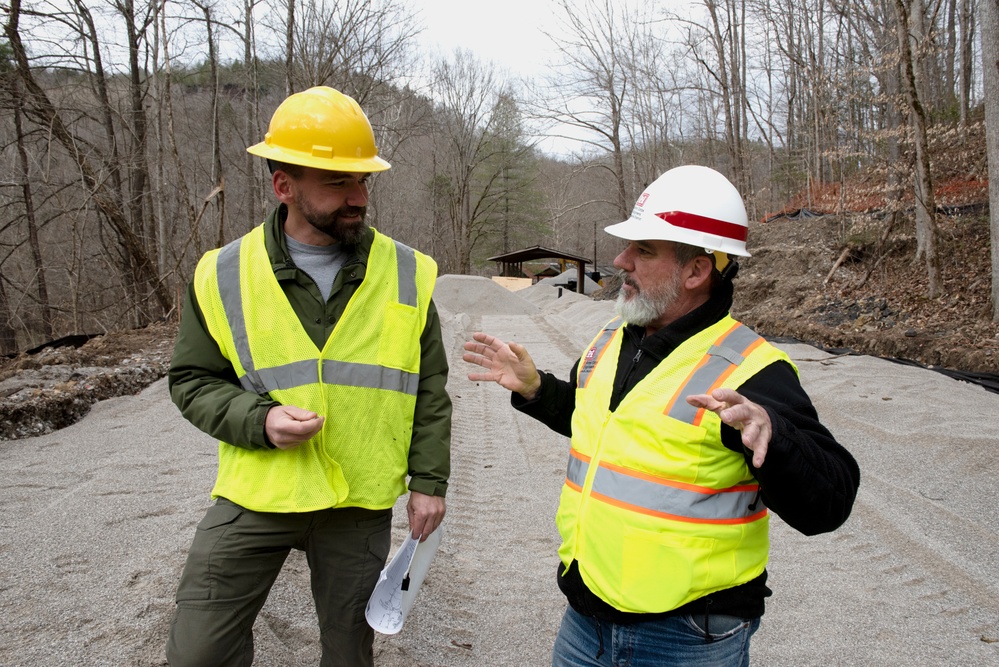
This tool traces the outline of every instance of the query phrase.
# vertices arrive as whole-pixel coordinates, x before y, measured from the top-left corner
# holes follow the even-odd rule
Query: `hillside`
[[[999,325],[991,321],[990,300],[991,283],[988,217],[984,212],[964,216],[940,216],[943,296],[933,300],[926,299],[927,280],[923,263],[914,264],[915,238],[911,230],[900,230],[879,256],[875,251],[881,230],[869,218],[828,216],[797,219],[782,218],[751,226],[749,244],[753,257],[744,262],[737,281],[734,314],[766,335],[792,337],[829,348],[847,348],[869,355],[905,359],[936,367],[982,373],[999,373]],[[830,272],[848,246],[850,252],[834,272]]]
[[[879,230],[862,226],[858,219],[824,216],[795,220],[783,218],[751,225],[749,245],[754,257],[743,261],[737,282],[734,314],[766,336],[794,338],[826,348],[848,348],[858,353],[909,360],[930,366],[977,373],[999,373],[999,326],[989,318],[990,274],[989,240],[987,215],[941,216],[944,296],[932,301],[926,299],[926,277],[921,265],[913,266],[914,238],[903,231],[890,243],[882,259],[874,254]],[[80,348],[59,347],[0,361],[0,439],[14,439],[47,433],[77,421],[100,399],[135,393],[166,373],[176,328],[174,323],[162,323],[138,331],[114,332],[92,339]],[[831,269],[849,244],[850,254],[830,276]]]

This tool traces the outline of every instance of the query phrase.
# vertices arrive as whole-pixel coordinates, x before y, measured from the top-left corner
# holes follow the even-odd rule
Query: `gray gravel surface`
[[[833,356],[804,345],[782,345],[793,357],[824,421],[860,461],[863,479],[854,515],[838,532],[814,537],[801,536],[774,517],[770,571],[774,594],[752,648],[754,665],[999,665],[999,396],[930,371],[862,356]],[[161,665],[175,588],[194,529],[206,508],[215,470],[215,444],[180,418],[161,380],[137,395],[99,402],[83,421],[49,435],[1,443],[6,459],[0,474],[0,666]],[[564,603],[554,581],[558,540],[553,518],[565,464],[568,441],[512,410],[507,393],[494,385],[471,383],[460,357],[462,342],[476,329],[525,344],[541,367],[565,377],[580,351],[612,311],[612,305],[542,286],[511,294],[486,279],[443,276],[436,293],[453,365],[449,386],[455,405],[452,477],[444,539],[414,609],[400,635],[376,637],[376,663],[382,666],[546,666]],[[318,640],[304,557],[292,554],[255,626],[258,666],[318,665]],[[396,512],[395,545],[402,542],[404,512]]]

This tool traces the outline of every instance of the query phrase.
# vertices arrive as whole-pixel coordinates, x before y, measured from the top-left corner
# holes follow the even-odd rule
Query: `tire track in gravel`
[[[851,518],[836,533],[806,537],[774,518],[769,583],[775,592],[754,642],[754,661],[767,665],[896,665],[973,667],[999,664],[999,586],[994,575],[999,567],[999,534],[989,519],[997,514],[994,434],[984,432],[976,442],[957,420],[970,418],[976,424],[994,423],[994,402],[977,390],[934,374],[864,357],[823,358],[823,353],[801,347],[792,354],[824,423],[856,457],[861,469],[861,485]],[[941,408],[941,401],[958,399],[968,406],[960,416]],[[799,631],[804,621],[813,632]]]
[[[524,344],[541,366],[564,375],[579,351],[540,316],[508,315],[470,316],[463,336],[458,336],[449,354],[451,369],[448,387],[455,407],[452,431],[452,468],[444,538],[423,590],[402,634],[394,638],[380,638],[376,650],[379,665],[436,665],[457,667],[546,665],[565,603],[555,581],[559,540],[553,517],[564,476],[568,440],[511,408],[509,392],[492,383],[473,383],[465,377],[472,367],[461,360],[462,343],[478,330]]]

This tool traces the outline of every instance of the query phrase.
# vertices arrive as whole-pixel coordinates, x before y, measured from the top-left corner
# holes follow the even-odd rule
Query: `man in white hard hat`
[[[365,222],[369,174],[390,168],[379,156],[369,121],[355,100],[329,87],[317,87],[289,96],[274,113],[265,140],[247,151],[268,160],[277,206],[263,224],[221,249],[208,252],[199,263],[188,292],[168,379],[172,398],[189,421],[219,441],[214,503],[198,526],[177,591],[177,609],[166,651],[170,665],[247,666],[253,661],[253,623],[292,548],[306,552],[322,643],[321,666],[371,666],[373,635],[363,613],[390,549],[392,506],[408,490],[407,512],[412,537],[426,539],[443,521],[449,466],[451,403],[445,390],[448,369],[438,316],[431,299],[436,276],[434,260],[370,228]]]
[[[512,405],[572,440],[556,521],[562,538],[557,582],[569,601],[553,650],[553,666],[749,665],[749,640],[760,624],[766,596],[769,510],[803,533],[812,534],[834,530],[848,518],[860,482],[857,462],[821,424],[788,356],[730,316],[737,256],[745,256],[748,221],[740,194],[721,174],[705,167],[686,166],[667,171],[640,195],[630,219],[605,229],[628,243],[614,262],[624,278],[614,318],[598,333],[565,381],[538,370],[523,346],[479,332],[465,346],[464,360],[486,369],[468,374],[470,381],[493,381],[512,391]]]

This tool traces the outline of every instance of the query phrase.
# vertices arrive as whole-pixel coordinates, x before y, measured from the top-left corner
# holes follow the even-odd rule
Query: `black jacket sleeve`
[[[565,381],[543,371],[539,371],[541,378],[541,386],[536,396],[528,401],[516,393],[511,393],[511,405],[519,411],[538,420],[554,431],[567,437],[571,437],[571,423],[575,400],[575,379],[577,375],[578,360],[570,373],[571,381]]]
[[[765,461],[759,469],[752,466],[752,452],[743,447],[739,430],[722,425],[722,439],[725,446],[746,456],[747,463],[759,482],[764,503],[783,520],[797,530],[809,536],[834,530],[844,523],[850,515],[860,482],[859,466],[853,457],[820,422],[816,411],[792,367],[784,362],[777,362],[767,367],[743,384],[738,391],[746,398],[764,407],[770,415],[773,431]]]

